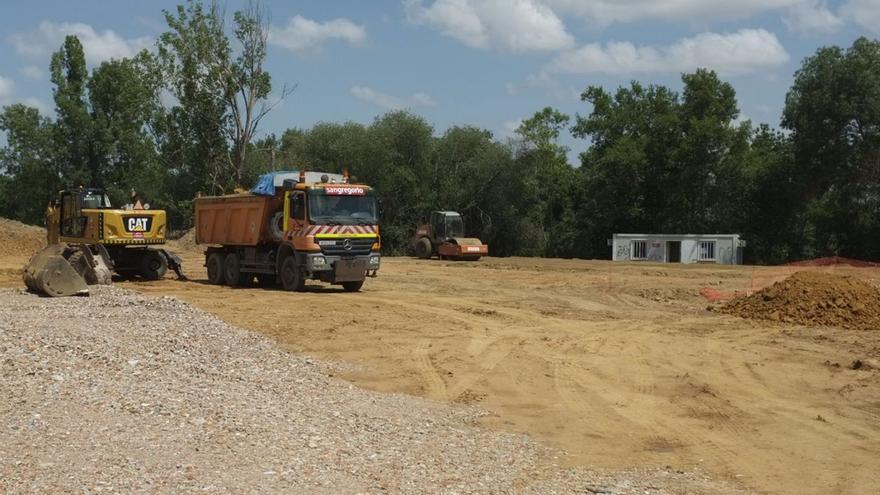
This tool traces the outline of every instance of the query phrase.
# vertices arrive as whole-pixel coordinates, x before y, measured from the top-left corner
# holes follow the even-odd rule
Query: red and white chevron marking
[[[340,225],[316,225],[303,228],[297,235],[304,236],[311,236],[325,234],[377,234],[378,230],[377,226]]]

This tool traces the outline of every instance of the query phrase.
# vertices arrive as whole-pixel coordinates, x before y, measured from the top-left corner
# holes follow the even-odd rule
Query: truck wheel
[[[284,211],[278,211],[270,218],[268,226],[271,237],[276,241],[282,241],[284,236],[283,225],[283,221]]]
[[[302,271],[296,262],[295,256],[291,255],[284,259],[281,268],[281,281],[284,289],[290,291],[304,291],[305,282]]]
[[[359,291],[362,287],[365,281],[350,281],[348,282],[342,282],[343,287],[346,292],[355,292]]]
[[[241,272],[240,261],[239,255],[235,253],[231,253],[226,256],[224,263],[224,279],[227,285],[234,287],[245,285],[250,275]]]
[[[207,257],[206,266],[208,279],[210,283],[219,285],[224,282],[224,258],[222,253],[214,252]]]
[[[416,241],[414,248],[416,256],[421,259],[430,259],[433,253],[433,248],[429,238],[423,237]]]
[[[167,262],[164,256],[156,250],[150,249],[146,249],[144,254],[141,258],[139,266],[140,268],[139,273],[144,279],[151,280],[157,280],[163,278],[167,270]]]

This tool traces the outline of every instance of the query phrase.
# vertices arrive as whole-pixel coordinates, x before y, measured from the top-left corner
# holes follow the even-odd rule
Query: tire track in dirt
[[[450,395],[445,382],[442,377],[440,372],[433,362],[430,354],[432,345],[429,340],[424,340],[419,343],[414,350],[415,362],[420,376],[425,385],[425,395],[432,399],[442,401],[450,401]]]

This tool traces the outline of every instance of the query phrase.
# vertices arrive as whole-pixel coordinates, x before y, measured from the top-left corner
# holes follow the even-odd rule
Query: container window
[[[647,259],[647,241],[643,240],[637,240],[631,242],[631,260],[642,260]]]
[[[713,261],[716,259],[715,254],[716,241],[700,241],[699,261]]]

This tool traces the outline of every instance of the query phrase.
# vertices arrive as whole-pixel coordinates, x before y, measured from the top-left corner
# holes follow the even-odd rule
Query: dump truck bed
[[[254,246],[272,241],[269,231],[269,222],[272,215],[282,206],[277,197],[248,194],[196,198],[195,205],[196,243],[201,244],[233,245],[242,246]]]

